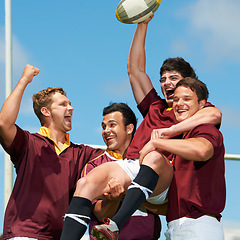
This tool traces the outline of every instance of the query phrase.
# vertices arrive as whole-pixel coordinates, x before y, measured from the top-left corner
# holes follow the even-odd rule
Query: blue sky
[[[40,73],[28,87],[25,92],[17,122],[22,128],[34,132],[38,131],[39,123],[33,112],[31,96],[43,88],[60,86],[64,88],[74,107],[73,129],[70,133],[72,142],[102,145],[101,131],[102,109],[112,101],[128,103],[137,115],[139,122],[142,120],[135,103],[130,87],[126,66],[129,49],[136,25],[129,25],[118,22],[114,14],[119,0],[93,1],[74,0],[70,1],[34,1],[27,0],[23,1],[12,1],[13,67],[13,87],[17,83],[26,64],[34,65],[40,69]],[[240,117],[239,94],[240,81],[238,71],[240,67],[240,32],[239,28],[240,16],[240,0],[162,0],[161,4],[149,26],[146,42],[147,60],[146,69],[156,89],[160,94],[159,79],[159,69],[163,61],[169,57],[181,56],[191,63],[200,79],[206,83],[210,92],[210,101],[223,111],[222,130],[227,154],[239,154]],[[223,214],[223,226],[240,228],[239,178],[240,162],[232,161],[226,161],[227,204]],[[3,103],[5,98],[5,55],[4,44],[5,25],[4,1],[0,1],[0,107]],[[3,224],[3,196],[4,156],[2,148],[0,149],[0,228]],[[163,217],[163,226],[165,221]]]

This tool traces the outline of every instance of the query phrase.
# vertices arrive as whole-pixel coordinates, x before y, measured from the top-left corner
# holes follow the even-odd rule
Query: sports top
[[[214,154],[212,158],[207,161],[202,162],[187,160],[175,155],[175,160],[173,161],[174,167],[174,176],[169,191],[167,221],[169,222],[182,217],[197,218],[204,215],[208,215],[215,216],[219,221],[221,217],[221,213],[225,207],[226,195],[225,177],[224,152],[223,137],[219,130],[213,124],[201,124],[190,131],[185,137],[185,139],[203,137],[212,143],[214,150]]]
[[[99,154],[99,149],[94,149],[87,146],[70,143],[70,146],[68,147],[58,155],[55,150],[54,142],[48,138],[37,133],[32,134],[23,130],[17,126],[17,132],[14,141],[8,149],[0,138],[3,147],[10,155],[17,173],[15,184],[6,209],[4,221],[4,229],[3,233],[4,239],[16,237],[26,237],[47,240],[53,240],[60,239],[61,232],[63,225],[63,217],[66,212],[75,188],[76,181],[80,178],[81,171],[87,162]]]

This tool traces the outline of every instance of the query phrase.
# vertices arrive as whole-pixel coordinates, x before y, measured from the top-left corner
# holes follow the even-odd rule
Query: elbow
[[[208,160],[213,156],[214,152],[213,148],[208,148],[210,149],[206,149],[204,152],[204,150],[200,151],[196,151],[196,159],[194,160],[198,161],[202,161],[203,162]]]
[[[127,65],[127,71],[129,76],[132,74],[133,68],[130,60],[128,60]]]
[[[221,123],[222,117],[222,112],[217,108],[216,107],[215,111],[212,112],[212,123],[215,125],[217,125]]]
[[[5,125],[5,124],[1,116],[1,113],[0,115],[0,132],[2,132],[2,130]]]

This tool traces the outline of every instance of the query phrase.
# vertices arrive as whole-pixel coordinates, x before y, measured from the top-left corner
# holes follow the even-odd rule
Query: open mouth
[[[174,89],[167,89],[165,90],[167,98],[172,98],[174,93]]]
[[[65,116],[66,123],[67,122],[71,122],[71,116]]]

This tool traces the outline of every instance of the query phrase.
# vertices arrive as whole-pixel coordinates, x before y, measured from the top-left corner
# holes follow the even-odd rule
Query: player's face
[[[172,106],[174,91],[177,83],[183,78],[180,73],[179,73],[176,71],[165,71],[161,77],[160,81],[161,85],[161,89],[167,103],[170,107]]]
[[[199,102],[196,93],[191,90],[190,88],[181,86],[175,90],[173,100],[173,110],[177,120],[179,122],[183,121],[193,115],[204,106],[205,101],[203,100]]]
[[[127,131],[127,127],[125,126],[124,126],[122,113],[117,111],[111,113],[104,116],[102,123],[102,135],[103,139],[109,150],[113,151],[122,155],[123,155],[130,142],[130,136]]]
[[[51,127],[58,131],[65,132],[70,131],[72,127],[71,124],[72,120],[72,116],[74,108],[72,107],[70,102],[68,98],[65,96],[59,93],[55,93],[52,97],[52,104],[50,108],[51,118]]]

